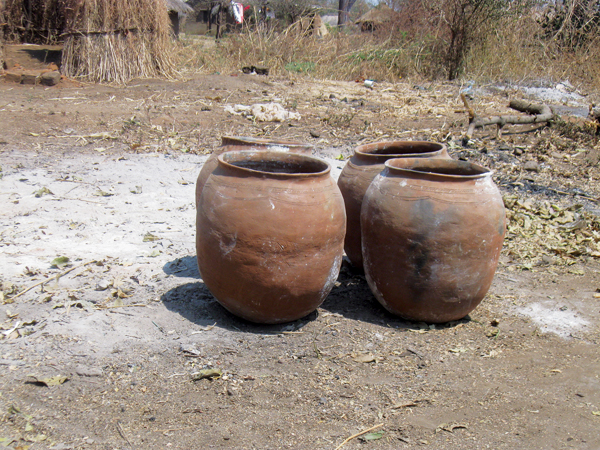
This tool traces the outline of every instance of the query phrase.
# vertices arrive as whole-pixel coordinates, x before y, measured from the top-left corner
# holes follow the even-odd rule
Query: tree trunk
[[[349,12],[353,5],[355,4],[356,0],[339,0],[338,7],[338,26],[343,27],[349,20]]]

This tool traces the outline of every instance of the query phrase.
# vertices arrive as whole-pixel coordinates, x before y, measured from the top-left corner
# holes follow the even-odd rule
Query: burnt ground
[[[15,449],[157,449],[161,448],[302,449],[337,449],[348,437],[375,426],[373,431],[345,442],[343,449],[433,448],[437,449],[600,448],[600,409],[599,300],[598,142],[581,119],[538,129],[511,127],[497,140],[492,129],[478,130],[467,148],[460,145],[467,119],[456,84],[377,83],[371,90],[359,83],[281,79],[240,74],[194,75],[177,81],[135,80],[125,87],[86,85],[67,80],[52,88],[0,83],[0,192],[1,210],[0,261],[2,284],[0,351],[0,445]],[[446,142],[452,155],[490,166],[505,197],[510,226],[494,284],[482,304],[464,320],[437,326],[403,321],[385,312],[371,294],[363,276],[344,266],[333,292],[316,312],[301,320],[276,327],[247,324],[224,310],[205,288],[195,266],[193,183],[206,157],[226,134],[295,139],[315,144],[315,154],[331,162],[336,176],[357,144],[388,139],[427,139]],[[281,123],[253,121],[224,111],[227,105],[278,102],[302,117]],[[480,91],[471,102],[479,114],[508,113],[506,94]],[[219,378],[193,380],[207,368],[222,372]]]

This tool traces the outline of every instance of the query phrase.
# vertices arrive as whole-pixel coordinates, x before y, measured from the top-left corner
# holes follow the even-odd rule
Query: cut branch
[[[488,117],[478,117],[469,105],[465,96],[461,96],[469,114],[469,126],[465,137],[467,141],[471,138],[476,128],[482,128],[489,125],[497,125],[497,137],[501,137],[502,128],[507,124],[524,124],[547,123],[554,119],[554,114],[548,105],[538,105],[522,100],[514,100],[510,102],[509,107],[520,112],[524,112],[529,114],[528,116],[512,115],[500,115]]]

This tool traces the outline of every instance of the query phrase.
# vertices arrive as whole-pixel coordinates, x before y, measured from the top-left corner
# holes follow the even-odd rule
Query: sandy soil
[[[600,318],[597,211],[598,143],[577,124],[523,133],[506,133],[502,141],[495,139],[492,130],[476,131],[476,140],[466,149],[459,144],[467,118],[458,95],[460,85],[378,84],[371,90],[358,83],[276,79],[238,74],[191,77],[182,81],[138,80],[125,87],[82,85],[67,80],[52,88],[0,83],[0,195],[1,207],[0,261],[2,288],[0,351],[0,445],[15,449],[162,449],[166,448],[291,449],[336,449],[350,436],[375,426],[372,433],[351,439],[342,448],[535,449],[600,448]],[[363,276],[344,266],[335,288],[320,309],[302,320],[279,326],[257,326],[238,319],[222,309],[204,286],[196,268],[194,245],[194,181],[204,161],[225,134],[297,139],[315,144],[315,154],[331,162],[336,177],[356,144],[386,139],[428,139],[447,142],[453,156],[478,161],[496,170],[495,179],[507,197],[511,225],[495,281],[485,300],[467,319],[439,326],[405,322],[386,313],[373,298]],[[262,123],[226,113],[225,105],[278,102],[302,118],[281,123]],[[480,114],[507,113],[506,93],[479,91],[473,103]],[[222,371],[220,379],[193,379],[203,368]],[[557,214],[548,219],[541,207],[555,204]]]

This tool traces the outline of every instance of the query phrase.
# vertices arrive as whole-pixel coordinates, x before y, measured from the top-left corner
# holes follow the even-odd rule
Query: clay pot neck
[[[405,157],[410,157],[414,158],[447,155],[445,145],[437,143],[424,141],[391,141],[385,142],[374,143],[358,146],[355,151],[355,156],[360,160],[371,163],[383,163],[389,159]]]
[[[312,145],[300,142],[294,141],[272,139],[268,139],[240,136],[222,136],[222,146],[220,150],[221,153],[228,150],[227,147],[232,147],[238,149],[245,147],[249,149],[256,149],[280,151],[304,153],[311,153],[314,147]]]
[[[265,151],[241,150],[239,151],[229,151],[218,156],[219,169],[237,176],[285,179],[305,179],[317,177],[328,176],[331,169],[328,163],[317,158],[298,154],[274,151]]]
[[[482,166],[465,161],[440,159],[416,158],[399,158],[395,159],[391,159],[385,162],[386,171],[388,175],[414,178],[427,179],[435,181],[467,181],[487,178],[492,175],[492,171]]]

